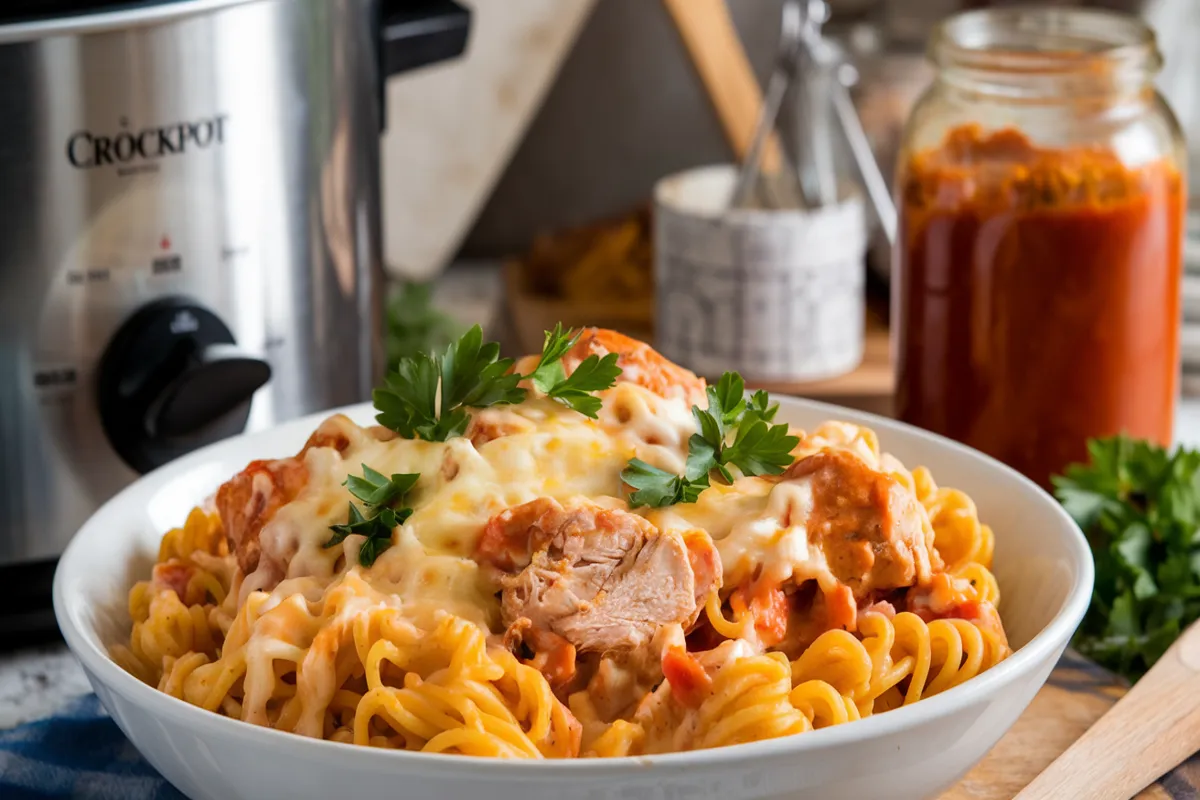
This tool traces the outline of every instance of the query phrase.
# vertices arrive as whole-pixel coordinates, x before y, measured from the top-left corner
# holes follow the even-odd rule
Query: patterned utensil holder
[[[734,369],[750,381],[819,380],[854,371],[863,358],[866,229],[862,203],[858,195],[848,194],[838,204],[811,211],[728,209],[728,202],[736,177],[736,167],[716,164],[663,178],[655,188],[656,348],[666,356],[709,378]]]

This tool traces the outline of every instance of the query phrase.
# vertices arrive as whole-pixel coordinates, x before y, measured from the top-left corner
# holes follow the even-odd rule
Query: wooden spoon
[[[662,0],[680,34],[720,119],[726,136],[739,162],[747,156],[763,103],[763,94],[732,20],[724,0]],[[767,138],[762,155],[762,171],[769,175],[783,168],[783,152],[777,137],[773,134]]]
[[[1126,800],[1200,750],[1200,622],[1189,626],[1149,672],[1079,739],[1017,795],[1016,800],[1060,800],[1064,798],[1087,798],[1091,800]]]

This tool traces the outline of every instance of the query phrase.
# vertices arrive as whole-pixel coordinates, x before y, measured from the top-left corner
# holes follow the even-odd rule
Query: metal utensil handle
[[[800,42],[802,23],[801,9],[797,0],[789,0],[783,5],[780,38],[774,67],[768,82],[766,94],[755,131],[736,181],[729,207],[736,208],[744,205],[760,175],[760,164],[765,143],[774,129],[781,105],[795,74],[795,61]],[[795,204],[783,195],[783,189],[774,181],[767,188],[772,204],[777,207]],[[790,167],[785,164],[782,171],[790,175]]]
[[[798,79],[795,83],[795,121],[796,179],[800,185],[806,206],[810,208],[829,206],[838,203],[839,191],[828,84],[833,80],[837,60],[822,33],[823,26],[829,19],[831,11],[825,0],[807,0],[804,6],[804,16],[797,58]]]
[[[889,244],[895,245],[897,236],[897,213],[886,181],[878,165],[866,134],[849,93],[848,83],[852,83],[853,68],[845,66],[836,72],[836,79],[831,82],[833,105],[868,195]]]
[[[789,83],[789,79],[777,70],[770,77],[761,115],[749,147],[730,202],[731,207],[740,207],[745,204],[755,183],[760,178],[760,165],[763,148],[772,130]]]

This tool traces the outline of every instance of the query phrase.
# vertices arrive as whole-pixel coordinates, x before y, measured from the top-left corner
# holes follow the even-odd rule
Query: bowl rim
[[[319,412],[260,431],[237,435],[194,451],[138,479],[101,506],[83,525],[61,556],[54,578],[53,599],[55,615],[67,645],[92,679],[152,716],[168,717],[197,731],[260,747],[292,747],[295,757],[345,759],[347,768],[404,769],[435,773],[466,767],[477,777],[494,770],[497,778],[531,780],[612,775],[624,769],[679,768],[698,761],[717,767],[835,748],[862,740],[883,738],[950,715],[962,707],[995,694],[1065,647],[1089,606],[1095,568],[1084,534],[1057,501],[1025,476],[985,454],[941,436],[892,419],[823,402],[779,395],[780,404],[826,415],[826,419],[846,421],[881,429],[896,429],[986,463],[1041,495],[1070,532],[1067,544],[1077,570],[1073,586],[1051,621],[1004,661],[965,682],[914,704],[845,724],[784,737],[703,750],[625,757],[521,760],[383,749],[312,738],[247,723],[194,706],[144,683],[120,667],[98,644],[94,628],[89,633],[76,620],[72,609],[84,600],[70,587],[72,576],[83,570],[82,554],[95,528],[124,505],[198,467],[233,445],[297,434],[300,441],[321,421],[339,412],[360,420],[370,413],[369,401]]]

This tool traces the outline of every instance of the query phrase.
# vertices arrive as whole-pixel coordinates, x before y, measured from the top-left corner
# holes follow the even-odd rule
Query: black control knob
[[[179,297],[156,301],[140,309],[118,330],[101,359],[97,382],[99,412],[104,429],[115,450],[134,469],[143,474],[192,450],[243,431],[248,417],[252,395],[270,379],[271,371],[268,363],[238,351],[233,334],[215,314],[191,301]]]

